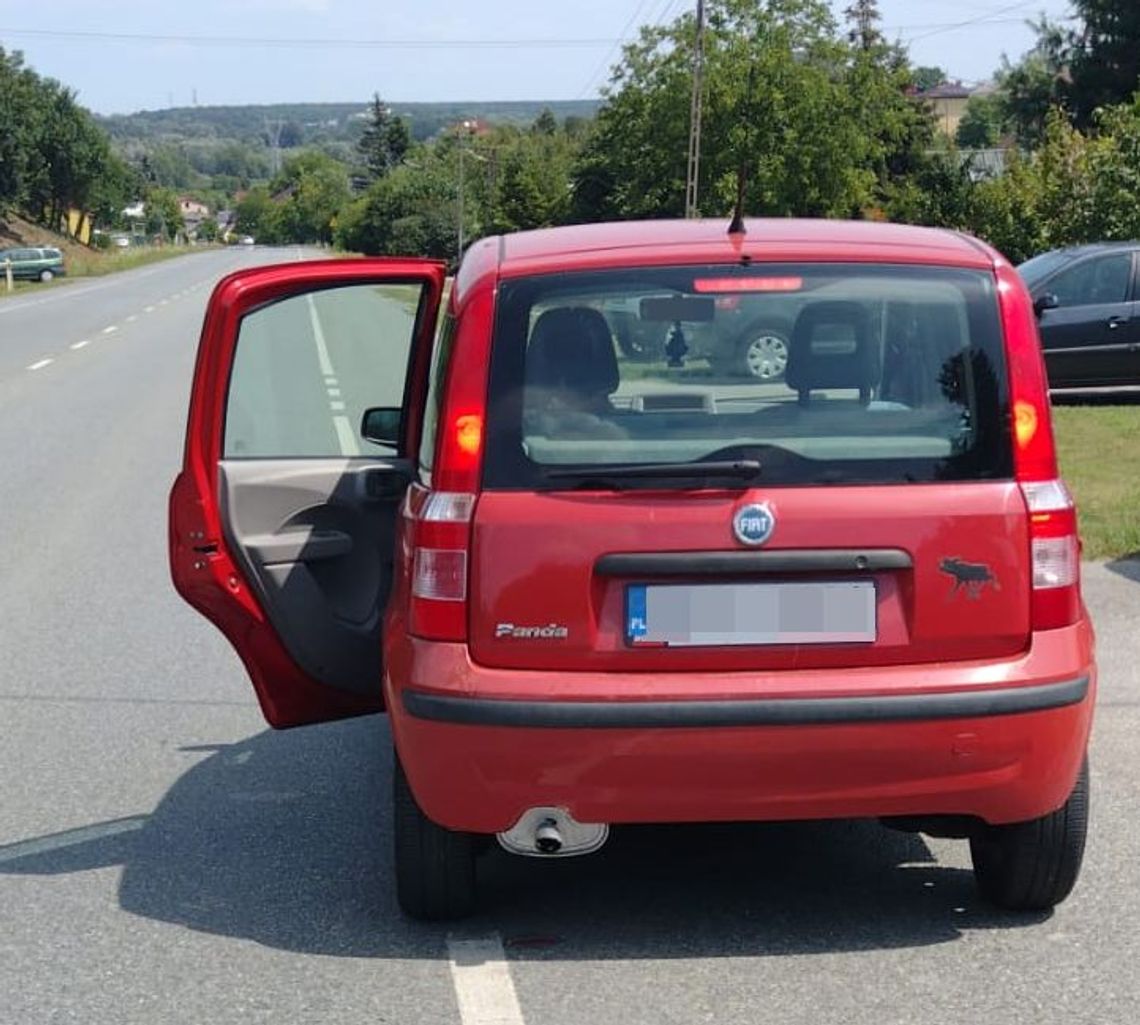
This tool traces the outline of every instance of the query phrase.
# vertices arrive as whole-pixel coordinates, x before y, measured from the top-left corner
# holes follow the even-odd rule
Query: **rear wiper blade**
[[[757,460],[736,460],[707,461],[668,463],[647,463],[606,465],[587,468],[570,468],[546,469],[543,474],[549,479],[574,479],[587,478],[592,480],[658,478],[704,478],[727,477],[754,478],[762,471],[762,464]]]

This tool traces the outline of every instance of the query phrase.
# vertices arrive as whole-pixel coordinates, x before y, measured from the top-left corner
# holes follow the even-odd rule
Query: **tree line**
[[[7,52],[0,46],[0,215],[14,209],[31,212],[41,222],[56,228],[69,210],[76,209],[106,220],[116,214],[133,188],[131,172],[125,161],[112,151],[108,138],[85,109],[77,103],[74,92],[53,79],[42,77],[26,66],[20,52]]]
[[[1075,0],[1076,17],[1064,28],[1041,20],[1031,52],[997,70],[996,90],[971,100],[955,142],[940,131],[924,93],[947,78],[942,69],[913,67],[905,50],[884,38],[876,0],[854,0],[838,22],[824,0],[706,0],[700,213],[727,220],[739,197],[750,215],[873,218],[950,227],[978,234],[1018,261],[1046,248],[1098,239],[1140,237],[1140,69],[1140,13],[1130,0]],[[487,234],[587,221],[679,216],[684,212],[695,17],[686,12],[669,24],[644,28],[615,66],[595,117],[557,117],[548,109],[527,125],[462,118],[429,139],[417,138],[411,124],[376,96],[352,140],[294,150],[275,172],[239,149],[213,149],[211,189],[198,191],[216,206],[236,200],[237,230],[265,242],[314,242],[375,255],[418,254],[455,261],[460,244]],[[189,155],[164,142],[129,153],[129,164],[108,153],[103,139],[104,168],[123,167],[168,207]],[[7,59],[4,73],[33,80],[75,112],[74,96],[21,68],[18,57]],[[1003,166],[984,165],[973,152],[980,147],[1000,147]],[[22,200],[50,210],[52,203],[25,182]]]

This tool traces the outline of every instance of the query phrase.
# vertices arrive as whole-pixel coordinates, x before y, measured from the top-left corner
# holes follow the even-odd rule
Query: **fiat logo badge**
[[[768,541],[772,534],[775,526],[775,516],[767,503],[745,505],[737,510],[733,519],[733,530],[736,537],[741,543],[751,546],[759,546]]]

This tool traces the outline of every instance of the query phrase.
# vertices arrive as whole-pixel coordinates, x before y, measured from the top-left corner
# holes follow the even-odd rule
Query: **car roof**
[[[1106,241],[1104,242],[1088,243],[1076,246],[1060,248],[1048,252],[1069,256],[1073,258],[1103,252],[1126,251],[1140,248],[1140,241]],[[1047,255],[1043,253],[1039,255]]]
[[[750,219],[745,222],[745,235],[728,235],[728,219],[637,221],[579,225],[516,233],[499,238],[500,272],[507,276],[531,272],[686,262],[733,263],[743,259],[769,262],[783,260],[909,263],[993,268],[996,252],[977,240],[949,230],[865,221],[790,219]]]

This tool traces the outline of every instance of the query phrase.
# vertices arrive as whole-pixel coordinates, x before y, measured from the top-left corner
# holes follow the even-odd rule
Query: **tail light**
[[[409,494],[410,539],[412,544],[409,631],[415,636],[431,640],[461,642],[467,640],[471,529],[479,489],[484,445],[486,397],[492,315],[492,292],[484,288],[471,297],[456,324],[454,342],[442,387],[443,393],[430,492],[421,488]],[[462,268],[452,291],[452,303],[466,289]]]
[[[1072,625],[1080,616],[1080,550],[1075,503],[1058,473],[1046,374],[1032,303],[1027,290],[1015,270],[1004,264],[998,267],[999,293],[1009,369],[1011,413],[1016,476],[1024,496],[1029,517],[1030,559],[1032,571],[1031,624],[1035,631]]]
[[[1024,482],[1021,486],[1029,512],[1032,579],[1032,626],[1034,630],[1052,629],[1069,625],[1077,621],[1080,614],[1079,568],[1080,551],[1075,507],[1069,492],[1061,480],[1042,482]]]
[[[473,493],[431,492],[410,510],[413,520],[411,530],[413,539],[410,616],[409,628],[412,635],[435,640],[461,641],[466,639],[470,526],[476,498]]]

